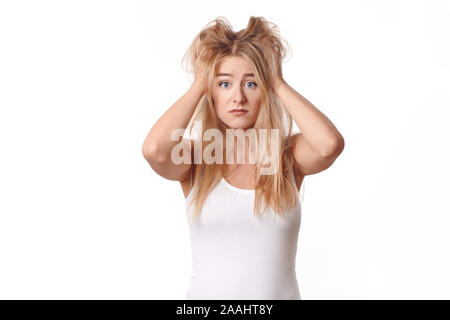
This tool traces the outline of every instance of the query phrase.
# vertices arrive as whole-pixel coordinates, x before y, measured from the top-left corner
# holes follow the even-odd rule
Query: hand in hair
[[[205,92],[207,87],[206,74],[206,64],[198,57],[195,61],[195,67],[194,65],[195,75],[195,83],[196,83],[202,88],[202,92]]]
[[[277,67],[277,73],[275,77],[274,84],[275,93],[276,92],[278,92],[279,86],[284,83],[285,83],[285,81],[282,74],[282,70],[281,61],[280,61]]]

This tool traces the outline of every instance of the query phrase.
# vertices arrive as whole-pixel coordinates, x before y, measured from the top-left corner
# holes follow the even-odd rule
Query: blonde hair
[[[215,112],[211,93],[216,67],[226,56],[239,56],[245,59],[252,68],[257,84],[262,89],[262,96],[259,114],[253,127],[257,133],[261,129],[267,129],[268,134],[273,129],[278,129],[279,135],[278,148],[279,170],[273,175],[259,175],[262,164],[258,159],[255,167],[256,173],[256,180],[254,210],[254,215],[258,216],[270,206],[275,213],[284,217],[284,211],[297,205],[299,191],[295,183],[290,177],[291,170],[295,170],[293,152],[292,118],[286,110],[274,91],[273,84],[281,67],[281,63],[286,56],[289,45],[279,34],[279,30],[277,26],[261,17],[251,16],[246,28],[235,33],[226,18],[219,17],[208,23],[194,39],[183,57],[182,62],[188,61],[193,68],[198,57],[206,66],[207,91],[200,101],[187,128],[187,133],[192,131],[192,123],[196,120],[202,121],[202,130],[195,139],[199,139],[204,151],[206,143],[202,138],[204,131],[212,128],[219,129],[225,137],[226,126],[217,116]],[[191,160],[191,181],[192,197],[187,210],[195,203],[193,218],[198,216],[207,197],[212,190],[222,179],[223,164],[217,163],[207,164],[203,161],[199,164],[195,164]],[[196,70],[186,70],[191,73]]]

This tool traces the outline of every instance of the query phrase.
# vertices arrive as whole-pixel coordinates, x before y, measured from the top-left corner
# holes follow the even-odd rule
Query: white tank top
[[[190,218],[194,205],[186,213],[190,235],[192,259],[192,274],[187,291],[186,299],[235,300],[301,300],[295,269],[297,243],[301,220],[301,203],[300,199],[295,207],[285,212],[286,218],[277,215],[270,207],[264,215],[255,217],[253,213],[255,190],[237,188],[222,178],[219,184],[214,188],[205,201],[199,217],[192,223]],[[185,201],[187,206],[193,194],[192,189]]]

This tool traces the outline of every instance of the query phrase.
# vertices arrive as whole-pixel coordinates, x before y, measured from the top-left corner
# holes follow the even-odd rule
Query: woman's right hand
[[[194,65],[195,73],[195,83],[201,87],[204,93],[205,92],[206,92],[207,87],[206,72],[206,64],[199,58],[197,58],[195,62],[195,67]]]

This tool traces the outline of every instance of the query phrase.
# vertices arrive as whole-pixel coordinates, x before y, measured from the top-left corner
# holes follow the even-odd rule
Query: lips
[[[242,115],[247,113],[248,111],[244,109],[233,109],[235,110],[231,110],[230,113],[234,115]]]

